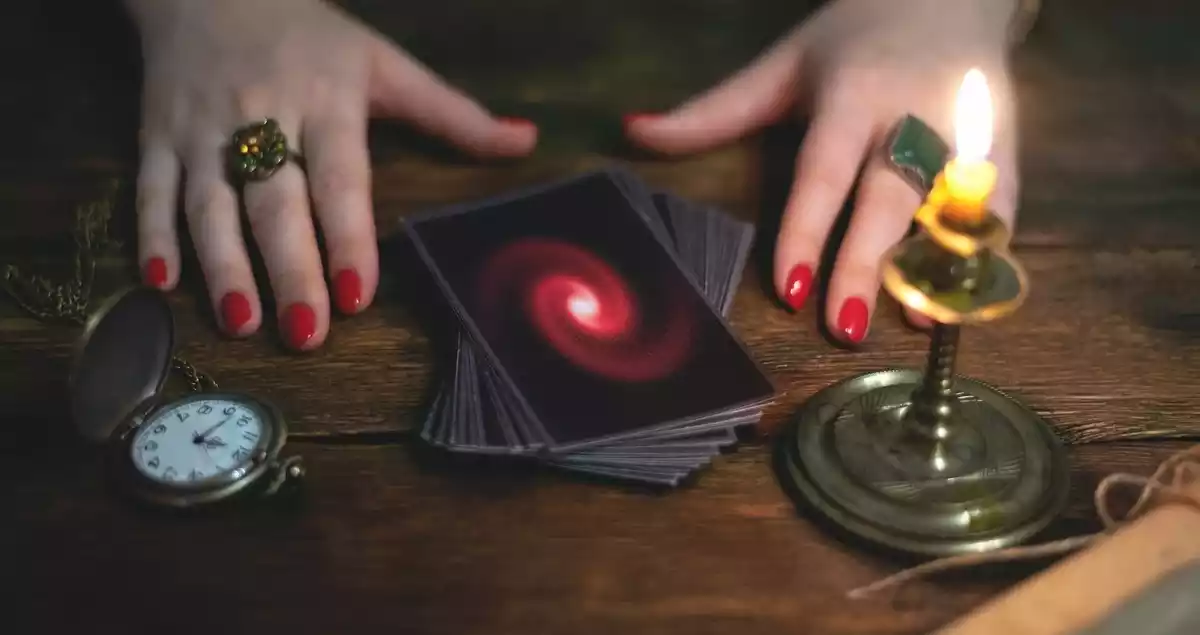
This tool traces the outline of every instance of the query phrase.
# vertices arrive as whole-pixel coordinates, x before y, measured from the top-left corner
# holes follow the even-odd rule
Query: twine
[[[1200,444],[1176,453],[1161,463],[1154,473],[1148,477],[1126,473],[1111,473],[1099,483],[1094,494],[1096,510],[1104,526],[1102,531],[1034,545],[1012,547],[990,552],[946,557],[909,568],[865,586],[851,590],[847,595],[850,599],[861,599],[880,591],[897,587],[915,580],[951,570],[968,568],[988,564],[1012,562],[1067,554],[1103,539],[1141,515],[1152,500],[1162,503],[1182,503],[1200,509]],[[1113,490],[1120,486],[1136,486],[1141,488],[1137,500],[1120,520],[1111,512],[1109,498]]]

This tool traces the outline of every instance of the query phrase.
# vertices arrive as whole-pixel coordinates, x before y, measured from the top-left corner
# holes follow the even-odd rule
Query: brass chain
[[[80,206],[76,211],[73,232],[75,250],[72,275],[68,280],[57,284],[43,276],[23,273],[18,266],[11,264],[4,267],[0,284],[17,305],[36,318],[45,322],[67,322],[82,326],[86,323],[96,267],[97,254],[118,244],[109,237],[109,226],[118,191],[118,183],[112,182],[107,195],[99,201]],[[193,393],[217,389],[217,382],[176,354],[172,360],[172,369],[184,378]]]
[[[178,373],[187,381],[190,392],[203,392],[216,390],[219,386],[212,377],[205,373],[199,370],[193,365],[178,355],[174,355],[172,359],[172,369]]]

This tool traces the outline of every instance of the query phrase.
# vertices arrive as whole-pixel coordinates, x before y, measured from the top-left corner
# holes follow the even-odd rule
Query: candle
[[[942,176],[944,181],[946,202],[942,212],[950,218],[964,224],[973,225],[982,222],[986,212],[986,204],[995,187],[997,176],[996,167],[987,159],[992,145],[994,112],[990,93],[983,73],[977,69],[971,69],[965,76],[957,96],[955,115],[956,155],[945,165]]]

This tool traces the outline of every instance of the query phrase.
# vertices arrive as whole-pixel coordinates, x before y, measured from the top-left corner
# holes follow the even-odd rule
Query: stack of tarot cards
[[[776,393],[772,383],[725,322],[749,252],[754,228],[714,209],[653,190],[625,169],[613,167],[488,201],[435,210],[406,219],[406,231],[459,322],[455,358],[421,432],[427,442],[454,452],[524,456],[551,466],[602,477],[675,487],[736,442],[736,427],[754,424]]]

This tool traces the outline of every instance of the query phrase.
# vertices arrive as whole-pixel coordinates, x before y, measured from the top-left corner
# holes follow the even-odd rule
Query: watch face
[[[167,406],[153,414],[139,429],[134,438],[131,449],[133,464],[138,472],[156,482],[171,485],[198,483],[221,477],[239,478],[252,464],[253,458],[266,444],[270,430],[260,410],[233,399],[212,398],[189,400]]]

